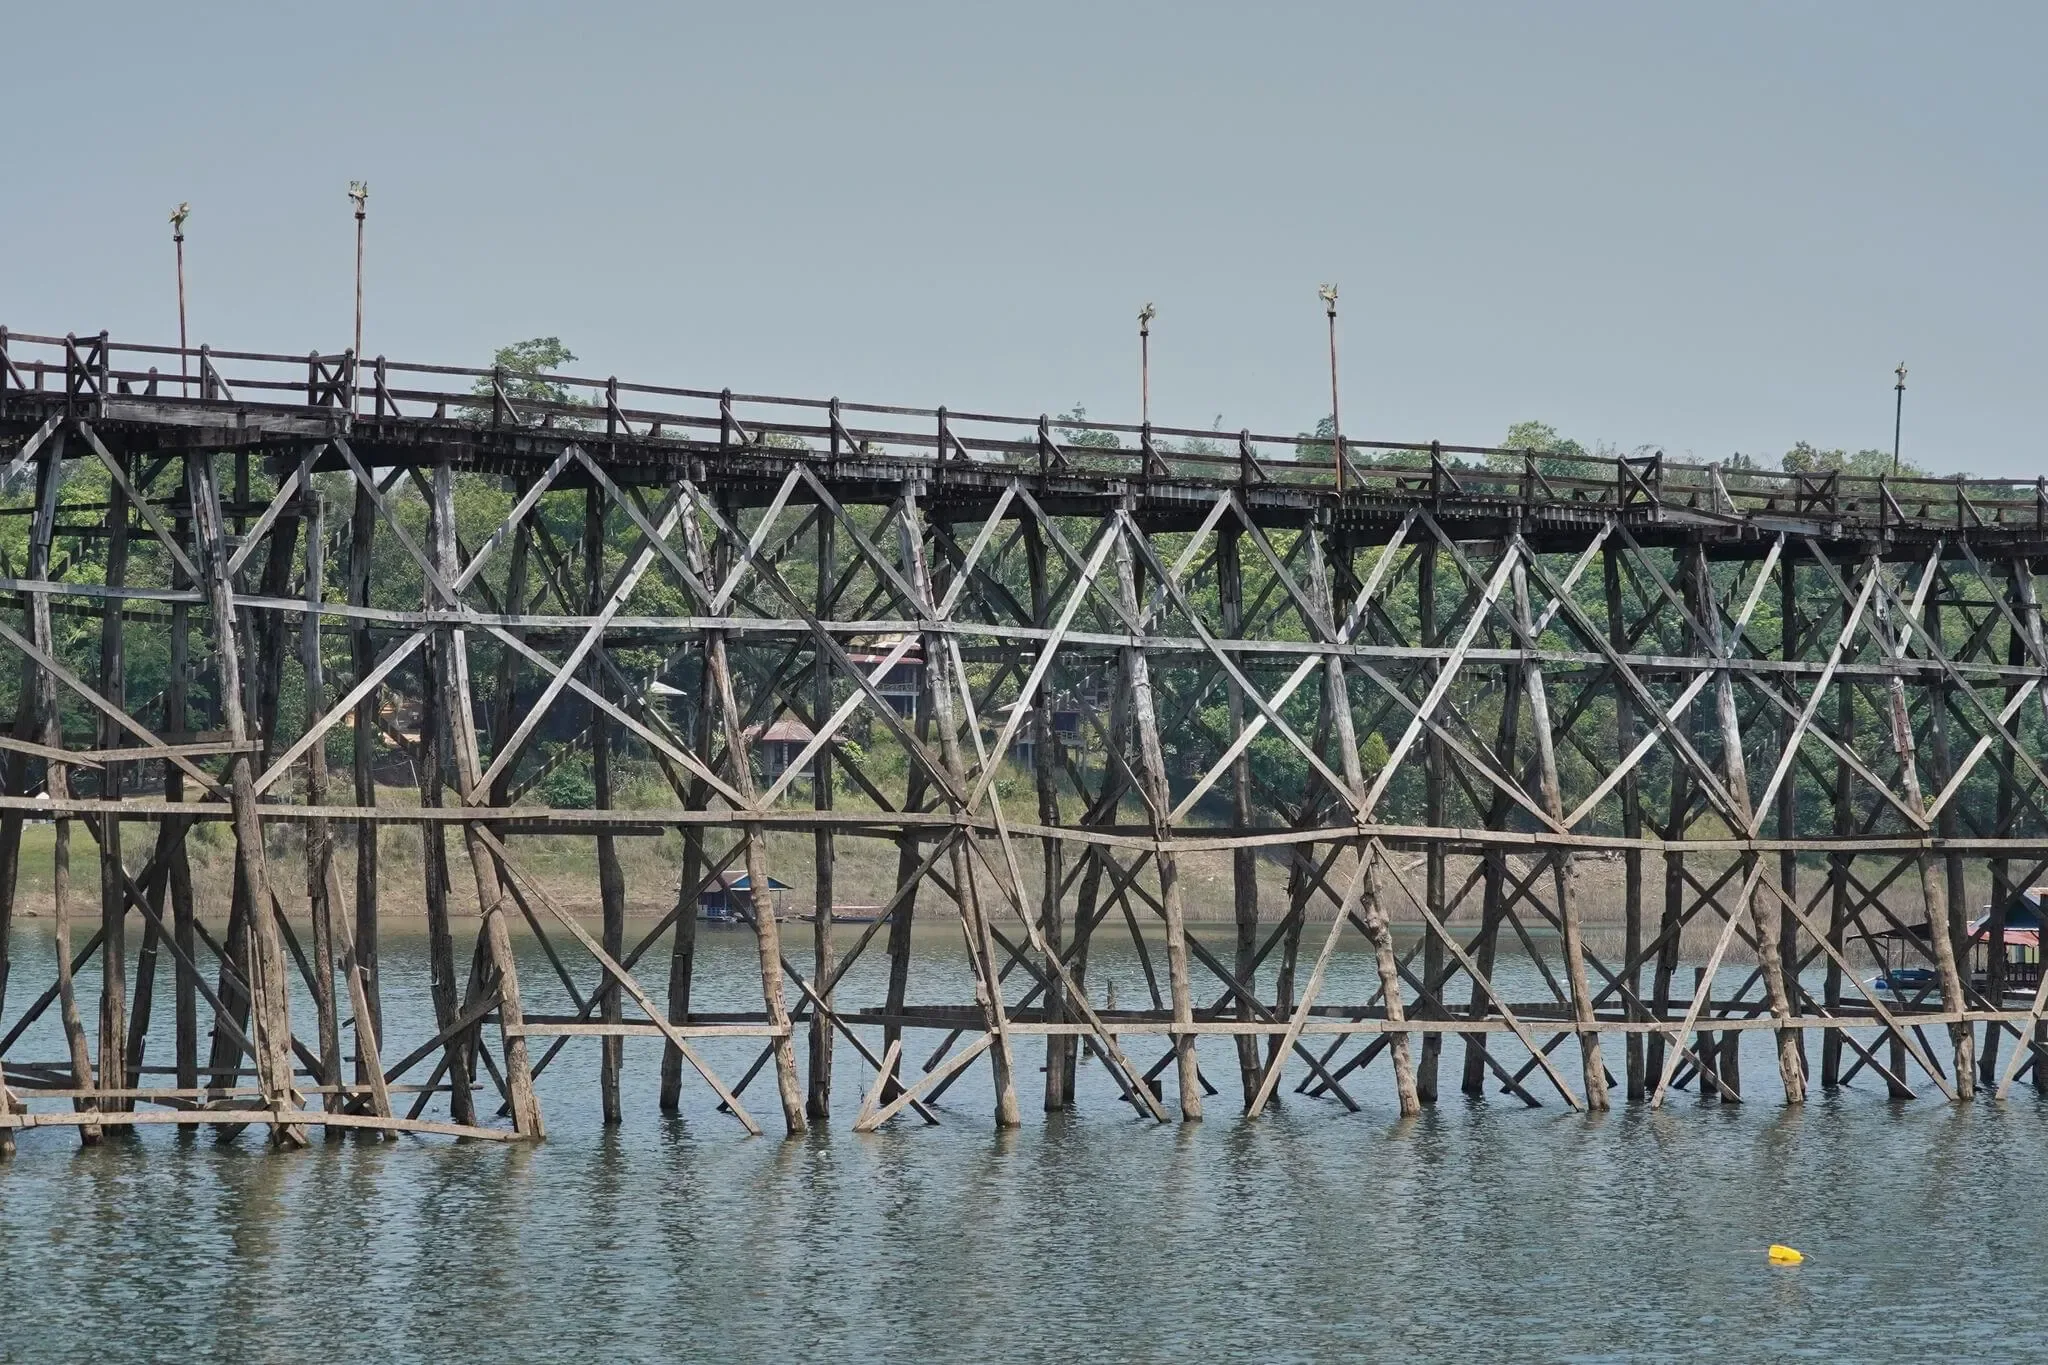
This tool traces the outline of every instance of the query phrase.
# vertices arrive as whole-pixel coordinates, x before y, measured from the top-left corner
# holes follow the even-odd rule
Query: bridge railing
[[[2048,482],[1977,478],[1859,477],[1835,471],[1780,471],[1675,462],[1662,456],[1569,456],[1510,448],[1263,434],[1042,415],[1034,417],[644,384],[617,379],[392,361],[382,356],[359,363],[350,352],[293,355],[114,342],[106,334],[50,336],[0,330],[0,419],[13,399],[62,400],[66,411],[100,417],[128,398],[227,411],[322,409],[355,424],[438,422],[492,429],[586,433],[591,441],[674,442],[695,448],[804,454],[823,460],[902,460],[936,468],[996,463],[1045,473],[1223,485],[1274,485],[1333,491],[1341,481],[1347,502],[1430,500],[1469,508],[1492,503],[1601,511],[1654,507],[1710,520],[1780,517],[1867,527],[2048,529]]]

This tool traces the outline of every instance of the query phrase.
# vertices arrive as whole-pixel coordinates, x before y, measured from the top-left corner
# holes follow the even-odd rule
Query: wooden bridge
[[[13,723],[0,742],[0,953],[22,897],[23,830],[51,828],[55,981],[0,980],[0,1140],[24,1126],[261,1125],[289,1144],[315,1126],[541,1137],[534,1078],[574,1038],[595,1036],[606,1119],[620,1117],[623,1039],[663,1047],[663,1108],[698,1078],[750,1132],[749,1087],[773,1085],[785,1132],[830,1116],[833,1049],[857,1049],[875,1076],[853,1126],[921,1116],[968,1066],[988,1067],[999,1125],[1020,1121],[1019,1050],[1043,1051],[1045,1108],[1069,1105],[1084,1049],[1140,1115],[1197,1118],[1211,1096],[1256,1116],[1284,1085],[1355,1108],[1361,1069],[1384,1062],[1404,1113],[1436,1100],[1447,1039],[1461,1088],[1577,1107],[1745,1094],[1734,1039],[1766,1029],[1783,1098],[1856,1081],[1956,1098],[2047,1080],[2048,989],[2003,980],[2005,911],[2048,870],[2048,655],[2037,581],[2048,558],[2048,490],[2040,480],[1870,478],[1442,445],[1260,435],[767,396],[496,370],[148,346],[0,331],[0,518],[20,516],[0,578]],[[698,894],[734,873],[809,887],[807,925],[757,913],[759,1010],[693,1010]],[[420,828],[436,1032],[386,1037],[378,956],[381,827]],[[676,904],[652,928],[628,922],[618,838],[679,832]],[[594,840],[599,927],[591,933],[521,853],[536,834]],[[898,872],[879,918],[835,925],[835,862],[852,841],[878,841]],[[973,999],[921,998],[911,930],[940,918],[961,928]],[[190,846],[200,825],[225,826],[234,852],[231,913],[211,928],[195,903]],[[1108,934],[1135,944],[1146,998],[1110,1010],[1087,969]],[[1885,932],[1925,960],[1926,985],[1877,990],[1868,942]],[[1192,919],[1186,867],[1229,859],[1229,919]],[[1347,930],[1373,950],[1377,989],[1345,999],[1327,968]],[[587,761],[594,802],[568,810],[539,801],[548,773]],[[1508,999],[1495,967],[1526,953],[1548,995]],[[864,954],[887,956],[886,988],[862,1000],[840,984]],[[771,771],[751,751],[768,725],[811,737]],[[169,974],[173,1056],[148,1050],[159,974]],[[551,976],[520,980],[512,919],[544,945]],[[19,1042],[54,1009],[65,1057],[20,1057]],[[666,799],[619,800],[626,768],[656,773]],[[724,1075],[707,1054],[735,1037],[760,1060]],[[97,860],[96,908],[70,885],[73,857]],[[77,972],[99,973],[99,1018],[80,1017]],[[378,780],[400,758],[416,792]],[[906,1038],[944,1037],[921,1065]]]

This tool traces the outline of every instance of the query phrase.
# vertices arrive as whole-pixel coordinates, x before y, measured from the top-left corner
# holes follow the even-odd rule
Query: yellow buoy
[[[1802,1263],[1804,1259],[1803,1254],[1797,1250],[1786,1245],[1774,1244],[1768,1248],[1768,1257],[1771,1264],[1794,1265]]]

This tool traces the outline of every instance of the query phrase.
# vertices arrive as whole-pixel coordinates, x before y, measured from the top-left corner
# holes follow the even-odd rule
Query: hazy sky
[[[1155,300],[1153,410],[1157,421],[1293,432],[1328,405],[1318,281],[1342,282],[1345,428],[1354,435],[1488,443],[1516,419],[1540,418],[1577,437],[1707,458],[1815,444],[1889,447],[1893,365],[1907,361],[1906,453],[1936,468],[2030,476],[2048,469],[2043,345],[2047,8],[2034,4],[842,5],[412,5],[18,5],[6,14],[6,166],[0,200],[0,324],[175,340],[169,209],[187,198],[193,340],[294,352],[347,345],[352,232],[345,181],[371,182],[366,351],[417,360],[483,364],[498,343],[559,333],[589,372],[683,384],[1035,413],[1083,402],[1098,418],[1136,419],[1136,309]]]

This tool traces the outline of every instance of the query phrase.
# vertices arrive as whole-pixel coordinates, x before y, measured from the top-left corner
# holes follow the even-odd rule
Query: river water
[[[1399,1121],[1378,1066],[1355,1091],[1363,1112],[1295,1095],[1256,1123],[1235,1117],[1232,1049],[1204,1045],[1204,1071],[1224,1088],[1199,1126],[1139,1123],[1092,1064],[1073,1112],[1040,1115],[1037,1043],[1019,1043],[1023,1129],[994,1132],[983,1065],[945,1096],[938,1128],[902,1120],[874,1136],[846,1130],[871,1072],[842,1046],[834,1123],[799,1140],[748,1139],[696,1083],[679,1118],[657,1111],[658,1044],[628,1041],[626,1123],[609,1131],[599,1123],[595,1040],[576,1040],[538,1084],[551,1137],[534,1147],[413,1136],[388,1145],[345,1139],[274,1154],[255,1131],[228,1145],[159,1128],[81,1151],[69,1130],[29,1131],[0,1177],[0,1356],[8,1360],[301,1359],[938,1360],[1402,1359],[1529,1360],[2048,1358],[2039,1305],[2048,1291],[2048,1238],[2028,1190],[2048,1159],[2048,1106],[2027,1091],[1960,1111],[1933,1098],[1894,1104],[1870,1078],[1791,1112],[1775,1101],[1761,1034],[1749,1039],[1750,1104],[1704,1106],[1690,1094],[1596,1118],[1456,1093],[1457,1044],[1446,1047],[1445,1099],[1417,1120]],[[423,939],[396,932],[383,949],[390,1031],[403,1042],[430,1036]],[[746,999],[751,937],[706,932],[705,1007]],[[10,1021],[49,972],[47,927],[18,926]],[[1105,953],[1098,968],[1131,1005],[1145,988],[1136,960]],[[36,1026],[11,1056],[60,1057],[59,1034]],[[546,1006],[546,961],[524,942],[521,978]],[[749,1049],[738,1043],[706,1052],[729,1080],[745,1069]],[[1347,946],[1336,954],[1333,989],[1372,970]],[[764,1075],[746,1098],[771,1129],[775,1100]],[[1772,1241],[1806,1252],[1798,1268],[1765,1263]],[[934,967],[959,957],[934,940]]]

